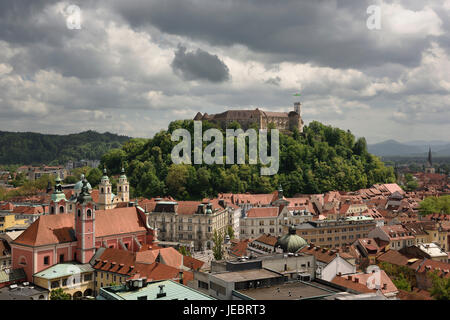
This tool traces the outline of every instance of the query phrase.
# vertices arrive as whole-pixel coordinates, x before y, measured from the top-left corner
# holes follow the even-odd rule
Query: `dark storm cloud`
[[[198,49],[194,52],[186,52],[186,48],[182,46],[178,46],[175,56],[171,65],[175,73],[179,74],[186,80],[206,80],[212,82],[222,82],[226,81],[230,78],[229,74],[229,70],[225,63],[216,55],[213,55],[203,50]]]
[[[429,45],[430,39],[409,37],[402,39],[402,46],[390,46],[379,40],[375,31],[368,30],[366,26],[368,15],[366,11],[368,6],[373,4],[373,0],[357,1],[304,1],[292,0],[279,2],[273,1],[227,1],[211,0],[207,1],[183,0],[142,2],[138,1],[116,2],[116,9],[135,27],[143,27],[152,24],[164,32],[190,37],[195,40],[205,40],[213,45],[230,46],[236,44],[244,45],[255,51],[270,54],[269,60],[276,61],[314,62],[318,64],[339,68],[375,66],[389,62],[410,66],[419,64],[422,50]]]

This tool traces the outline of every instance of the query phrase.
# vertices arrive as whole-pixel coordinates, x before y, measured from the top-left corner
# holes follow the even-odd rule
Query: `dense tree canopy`
[[[193,132],[194,122],[189,120],[171,122],[167,131],[160,131],[151,139],[131,139],[120,148],[111,150],[102,157],[101,167],[106,166],[111,174],[118,174],[123,164],[135,195],[148,197],[170,195],[178,199],[200,199],[207,196],[214,196],[221,192],[233,192],[270,193],[281,183],[287,196],[292,196],[297,193],[319,193],[331,190],[354,190],[367,187],[375,183],[390,183],[395,181],[393,169],[384,166],[380,159],[368,153],[365,138],[356,139],[351,132],[327,126],[315,121],[305,126],[303,135],[296,131],[291,134],[280,133],[280,167],[278,173],[272,176],[260,176],[260,164],[248,164],[248,138],[247,143],[246,164],[240,165],[215,164],[211,165],[201,164],[173,164],[171,157],[172,148],[180,142],[171,142],[171,133],[178,128],[184,128],[190,131],[193,146]],[[210,128],[219,128],[214,123],[203,121],[203,132]],[[203,142],[204,149],[210,142]],[[239,124],[231,124],[237,128]],[[224,139],[224,153],[226,148]]]
[[[424,199],[424,200],[420,202],[419,212],[424,215],[436,213],[441,213],[450,214],[450,195],[445,195],[447,196],[433,197],[428,197]]]
[[[122,144],[131,138],[109,133],[100,133],[93,131],[82,132],[77,134],[61,135],[54,135],[26,132],[6,132],[0,131],[0,164],[23,164],[28,165],[35,164],[39,165],[44,163],[50,165],[64,164],[70,160],[95,159],[100,159],[101,156],[112,148],[120,148]]]

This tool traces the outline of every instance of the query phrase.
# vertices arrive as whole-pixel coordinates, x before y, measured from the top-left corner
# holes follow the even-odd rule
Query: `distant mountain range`
[[[368,145],[368,150],[369,152],[378,156],[396,156],[409,157],[407,156],[416,157],[426,157],[428,153],[430,146],[432,150],[432,156],[437,157],[450,156],[450,142],[441,141],[437,140],[433,141],[413,141],[401,143],[395,140],[388,140],[376,144],[372,144]]]
[[[80,160],[84,159],[99,160],[103,154],[114,148],[121,148],[122,144],[129,140],[129,137],[110,133],[100,133],[93,131],[87,131],[75,134],[61,135],[44,134],[31,132],[8,132],[0,131],[0,164],[64,164],[69,160]]]

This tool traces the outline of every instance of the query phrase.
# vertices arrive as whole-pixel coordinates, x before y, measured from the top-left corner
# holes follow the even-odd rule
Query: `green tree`
[[[431,296],[437,300],[450,300],[450,278],[446,277],[440,278],[442,277],[438,276],[436,272],[432,273],[431,272],[432,282],[432,286],[430,292]]]
[[[67,175],[69,176],[66,176],[63,182],[66,184],[73,184],[79,181],[76,177],[72,175]]]
[[[94,168],[90,170],[86,177],[87,181],[88,180],[92,187],[96,187],[100,182],[103,175],[102,171],[101,170],[97,168]]]
[[[227,228],[227,233],[231,240],[232,239],[234,238],[234,231],[231,225],[230,224]]]
[[[71,298],[70,294],[64,292],[62,288],[57,288],[59,289],[55,289],[50,292],[50,300],[71,300]]]
[[[428,197],[419,203],[419,213],[423,215],[426,215],[434,213],[439,213],[450,214],[450,195],[444,195],[446,196],[434,197]]]
[[[172,164],[169,169],[166,179],[166,185],[168,189],[169,194],[173,196],[177,199],[184,199],[189,196],[186,188],[188,179],[189,169],[188,165],[181,164],[177,165],[178,164]]]
[[[191,256],[191,252],[188,250],[187,249],[185,246],[180,246],[179,248],[179,252],[184,256]]]
[[[223,258],[224,251],[223,250],[223,235],[219,232],[216,231],[218,230],[214,230],[213,237],[212,241],[213,241],[214,244],[212,249],[214,258],[216,260],[222,260]]]

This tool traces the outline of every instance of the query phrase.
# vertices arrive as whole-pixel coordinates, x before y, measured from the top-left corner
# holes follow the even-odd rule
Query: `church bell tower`
[[[87,186],[87,180],[83,179],[83,186],[80,194],[77,199],[75,209],[75,233],[77,241],[76,254],[76,260],[82,264],[88,263],[95,253],[95,210],[93,201]]]
[[[112,185],[107,175],[106,168],[104,170],[104,174],[99,185],[99,195],[98,206],[100,210],[107,210],[112,208]]]
[[[129,184],[127,180],[127,178],[125,174],[124,168],[122,168],[121,173],[121,177],[120,175],[119,180],[117,186],[117,191],[119,199],[121,199],[122,202],[129,202]]]

